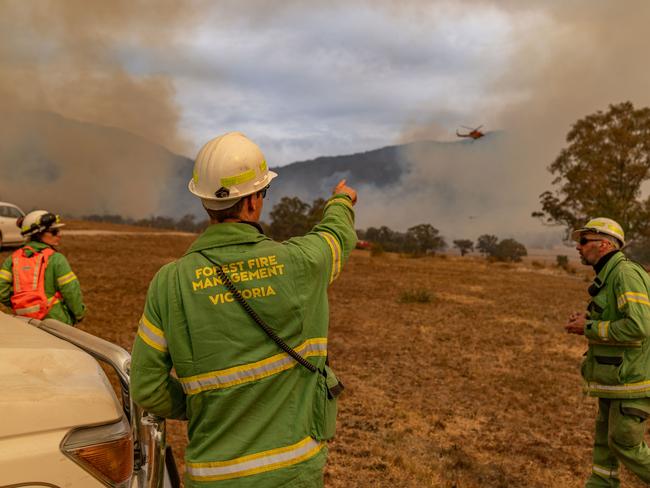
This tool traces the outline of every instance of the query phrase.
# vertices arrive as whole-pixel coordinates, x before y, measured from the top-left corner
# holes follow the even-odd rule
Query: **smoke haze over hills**
[[[503,132],[493,132],[476,141],[460,141],[450,142],[420,141],[346,156],[326,157],[274,169],[280,174],[274,181],[268,198],[271,205],[285,195],[295,195],[309,203],[316,197],[326,197],[339,179],[346,178],[349,184],[358,187],[360,198],[356,208],[357,224],[360,228],[385,226],[401,231],[421,223],[430,223],[440,230],[449,240],[456,238],[474,238],[485,233],[496,234],[502,237],[513,237],[539,247],[560,243],[561,230],[543,227],[530,216],[536,205],[536,194],[531,195],[526,184],[527,172],[525,165],[513,168],[510,160],[504,156],[512,143],[510,135]]]
[[[284,196],[297,196],[309,203],[317,197],[327,197],[336,183],[343,177],[360,191],[360,201],[357,207],[357,227],[362,228],[385,225],[397,231],[421,223],[432,223],[448,238],[466,237],[473,238],[482,233],[495,233],[544,244],[557,241],[557,232],[535,231],[538,224],[529,217],[533,199],[519,182],[526,179],[525,166],[518,172],[513,172],[507,159],[501,157],[510,140],[508,134],[495,132],[477,141],[442,142],[426,141],[383,148],[345,156],[325,157],[275,168],[279,175],[267,197],[264,218],[268,219],[268,211]],[[48,112],[15,112],[4,116],[11,122],[0,136],[0,181],[11,181],[10,185],[2,185],[1,198],[18,204],[26,210],[38,207],[50,207],[68,215],[111,214],[140,218],[152,215],[166,215],[178,218],[188,213],[204,217],[200,204],[186,189],[191,175],[192,161],[126,131],[72,121]],[[143,161],[165,161],[172,170],[163,173],[154,171]],[[141,192],[142,181],[155,188],[157,192]],[[73,154],[65,151],[72,143],[76,148]]]
[[[175,215],[180,211],[195,213],[200,210],[200,205],[179,189],[186,185],[186,168],[191,168],[191,161],[143,138],[122,130],[74,121],[49,112],[0,112],[3,127],[0,131],[0,199],[17,204],[27,211],[37,208],[44,208],[69,215],[79,216],[91,214],[118,214],[128,217],[146,217],[152,215]]]

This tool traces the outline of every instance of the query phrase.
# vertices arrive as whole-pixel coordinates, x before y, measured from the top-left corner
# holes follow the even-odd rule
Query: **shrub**
[[[459,239],[453,241],[454,247],[458,249],[461,255],[464,256],[470,252],[474,250],[474,244],[472,240],[466,239]]]
[[[408,229],[405,235],[405,250],[414,254],[422,255],[427,254],[434,254],[438,251],[442,250],[446,247],[446,243],[443,237],[439,235],[439,230],[429,224],[419,224]]]
[[[498,243],[492,255],[499,261],[505,261],[520,262],[522,257],[527,255],[527,251],[524,245],[513,239],[509,238],[503,240]]]
[[[567,270],[569,263],[568,256],[566,255],[556,255],[556,262],[557,266],[563,269]]]
[[[373,243],[370,250],[370,255],[374,257],[380,256],[384,254],[384,249],[382,245],[378,243]]]
[[[398,301],[401,303],[427,303],[431,302],[432,298],[431,294],[427,290],[423,289],[417,289],[415,290],[406,290],[401,293]]]
[[[485,234],[478,237],[477,242],[475,248],[480,251],[483,255],[488,256],[493,256],[497,246],[498,242],[498,237],[493,235]]]

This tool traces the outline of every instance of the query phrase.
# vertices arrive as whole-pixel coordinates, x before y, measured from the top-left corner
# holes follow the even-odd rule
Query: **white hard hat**
[[[276,172],[269,171],[263,154],[257,145],[240,132],[230,132],[211,140],[202,147],[197,156],[194,165],[193,176],[188,185],[190,192],[199,197],[206,208],[213,210],[220,210],[228,208],[237,203],[241,198],[261,190],[268,186],[271,180],[277,176]]]
[[[625,245],[625,238],[623,229],[617,222],[611,219],[602,217],[598,217],[590,220],[585,226],[572,232],[572,238],[574,241],[578,241],[583,233],[587,232],[591,232],[609,235],[617,239],[621,243],[621,247]]]
[[[50,229],[59,228],[65,225],[61,221],[60,216],[44,210],[36,210],[27,214],[21,221],[19,219],[19,226],[21,230],[21,234],[24,236],[31,236]]]

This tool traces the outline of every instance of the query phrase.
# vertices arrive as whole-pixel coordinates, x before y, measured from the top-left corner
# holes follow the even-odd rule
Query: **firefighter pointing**
[[[339,274],[356,241],[353,206],[356,202],[356,192],[341,180],[328,201],[321,221],[306,235],[279,244],[264,235],[259,224],[264,198],[275,173],[269,170],[260,148],[241,133],[231,132],[208,142],[198,154],[188,190],[201,199],[212,223],[179,260],[162,267],[151,282],[133,350],[131,369],[131,384],[134,400],[149,412],[168,418],[187,418],[189,442],[186,452],[185,487],[261,488],[278,487],[323,487],[323,471],[327,450],[326,443],[334,434],[337,395],[343,388],[328,364],[328,286]]]
[[[587,312],[575,312],[570,316],[565,328],[569,333],[586,336],[589,346],[582,367],[586,393],[598,398],[599,412],[596,420],[592,472],[586,484],[588,488],[620,486],[619,475],[619,461],[645,482],[650,484],[650,450],[643,439],[650,413],[650,278],[641,266],[627,259],[620,250],[625,242],[624,231],[617,222],[606,218],[595,218],[572,234],[583,264],[593,266],[596,276],[588,291],[591,297]]]
[[[23,236],[28,237],[29,241],[5,260],[0,271],[0,301],[11,308],[18,315],[37,319],[52,318],[73,325],[81,321],[85,312],[80,285],[65,256],[56,250],[61,240],[60,230],[62,226],[59,216],[43,210],[36,210],[28,214],[17,223]]]

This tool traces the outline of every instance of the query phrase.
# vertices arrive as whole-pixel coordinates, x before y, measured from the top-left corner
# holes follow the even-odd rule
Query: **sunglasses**
[[[52,234],[50,235],[55,236],[59,235],[60,231],[60,229],[58,228],[53,228],[55,229],[50,229],[45,232]]]
[[[263,200],[266,196],[268,190],[270,186],[271,185],[268,185],[262,189],[257,192],[262,195]]]
[[[586,245],[590,242],[598,242],[604,240],[602,239],[589,239],[585,237],[581,237],[578,242],[581,246],[585,246]]]

